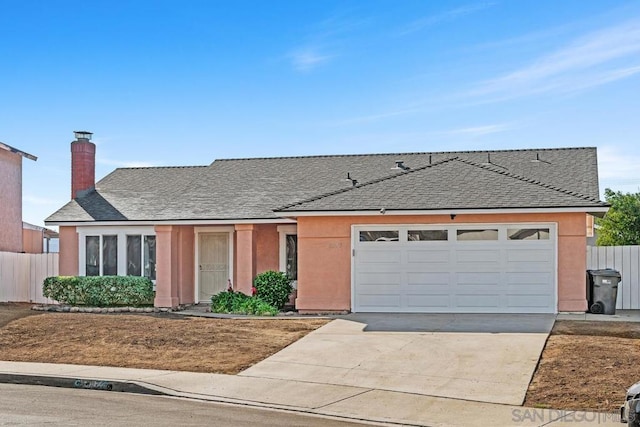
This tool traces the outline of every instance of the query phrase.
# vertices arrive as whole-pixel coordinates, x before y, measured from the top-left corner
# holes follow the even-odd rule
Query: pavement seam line
[[[494,402],[475,400],[459,398],[447,396],[419,393],[415,392],[403,391],[381,388],[371,389],[368,391],[380,391],[385,392],[428,397],[440,399],[452,400],[485,404],[498,405],[512,407],[523,407],[522,405],[509,403]],[[328,385],[340,387],[363,388],[363,387],[330,383],[323,383],[310,381],[292,380],[291,379],[287,380],[280,378],[275,378],[262,376],[244,375],[244,377],[269,379],[312,384]]]
[[[516,383],[508,382],[503,382],[483,380],[482,381],[458,377],[443,376],[437,375],[427,375],[411,373],[401,373],[400,375],[405,375],[411,377],[415,377],[443,379],[453,380],[474,383],[484,383],[496,385],[501,385],[505,384],[509,385],[514,384],[520,384],[520,382]],[[326,365],[315,364],[311,363],[304,363],[292,361],[288,361],[268,360],[266,359],[262,362],[275,363],[289,365],[295,365],[315,367],[326,367]],[[329,366],[328,368],[340,370],[347,372],[357,369],[364,362],[360,362],[354,367],[349,367]],[[259,378],[280,379],[286,381],[290,381],[289,379],[269,377],[264,377],[257,375],[247,374],[245,370],[236,375],[241,376]],[[382,372],[379,370],[360,368],[359,369],[365,372]],[[397,372],[386,371],[387,374],[395,376],[399,375]],[[293,379],[293,381],[308,382],[312,381],[302,381]],[[342,384],[333,384],[336,385],[344,385]]]
[[[551,419],[547,422],[543,424],[542,424],[538,427],[542,427],[550,425],[557,422],[558,421],[560,421],[569,415],[575,414],[578,411],[568,411],[562,413],[564,414],[555,419],[551,420]]]
[[[342,398],[324,405],[319,406],[312,408],[315,410],[321,409],[326,407],[352,398],[357,397],[375,390],[376,389],[367,389],[353,395]]]

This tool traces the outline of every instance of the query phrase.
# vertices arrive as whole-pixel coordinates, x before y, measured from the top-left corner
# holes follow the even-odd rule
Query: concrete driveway
[[[527,388],[555,319],[553,315],[459,314],[353,314],[340,317],[272,356],[239,374],[243,376],[282,379],[314,383],[343,385],[485,402],[518,405],[523,403]]]

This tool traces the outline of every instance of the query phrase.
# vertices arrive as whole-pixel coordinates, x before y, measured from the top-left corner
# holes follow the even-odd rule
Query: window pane
[[[144,276],[152,280],[156,280],[156,236],[144,236]]]
[[[508,229],[508,240],[549,240],[549,228],[524,228],[522,229]]]
[[[117,275],[118,270],[117,265],[117,235],[108,235],[103,237],[103,275]]]
[[[141,276],[141,236],[127,236],[127,275]]]
[[[286,272],[289,277],[293,280],[297,280],[297,235],[286,235]]]
[[[408,241],[448,241],[448,230],[408,230]]]
[[[85,272],[86,276],[96,276],[100,275],[100,236],[86,236],[85,248],[86,256],[86,265]]]
[[[360,242],[369,242],[392,241],[398,241],[399,237],[399,233],[396,229],[392,231],[360,231],[359,238]]]
[[[458,229],[457,232],[457,240],[462,241],[487,240],[498,240],[498,229],[482,229],[466,230]]]

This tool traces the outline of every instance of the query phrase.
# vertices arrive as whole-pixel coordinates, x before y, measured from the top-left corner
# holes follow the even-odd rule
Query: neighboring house
[[[156,306],[165,307],[208,301],[212,295],[225,289],[230,279],[236,289],[249,294],[254,275],[270,268],[288,272],[297,282],[296,308],[305,313],[349,310],[356,312],[473,312],[548,313],[585,310],[586,214],[602,216],[609,206],[599,200],[596,148],[579,148],[292,157],[217,160],[208,166],[129,168],[117,169],[96,184],[93,178],[95,147],[89,140],[91,133],[79,133],[72,145],[72,200],[46,220],[46,224],[60,226],[60,275],[146,275],[156,281]]]
[[[597,238],[597,231],[598,225],[595,224],[595,220],[594,216],[590,215],[587,215],[587,230],[586,234],[587,240],[587,245],[590,246],[596,246]]]
[[[22,241],[23,239],[23,252],[33,254],[58,252],[58,233],[47,228],[23,222]]]
[[[37,157],[0,142],[0,251],[13,252],[23,252],[23,233],[22,210],[22,158],[25,158],[36,161]]]

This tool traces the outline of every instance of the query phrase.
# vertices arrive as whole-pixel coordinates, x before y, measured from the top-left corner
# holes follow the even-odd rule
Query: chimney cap
[[[84,131],[74,131],[74,136],[75,136],[77,140],[91,140],[91,138],[93,134],[92,132]]]

